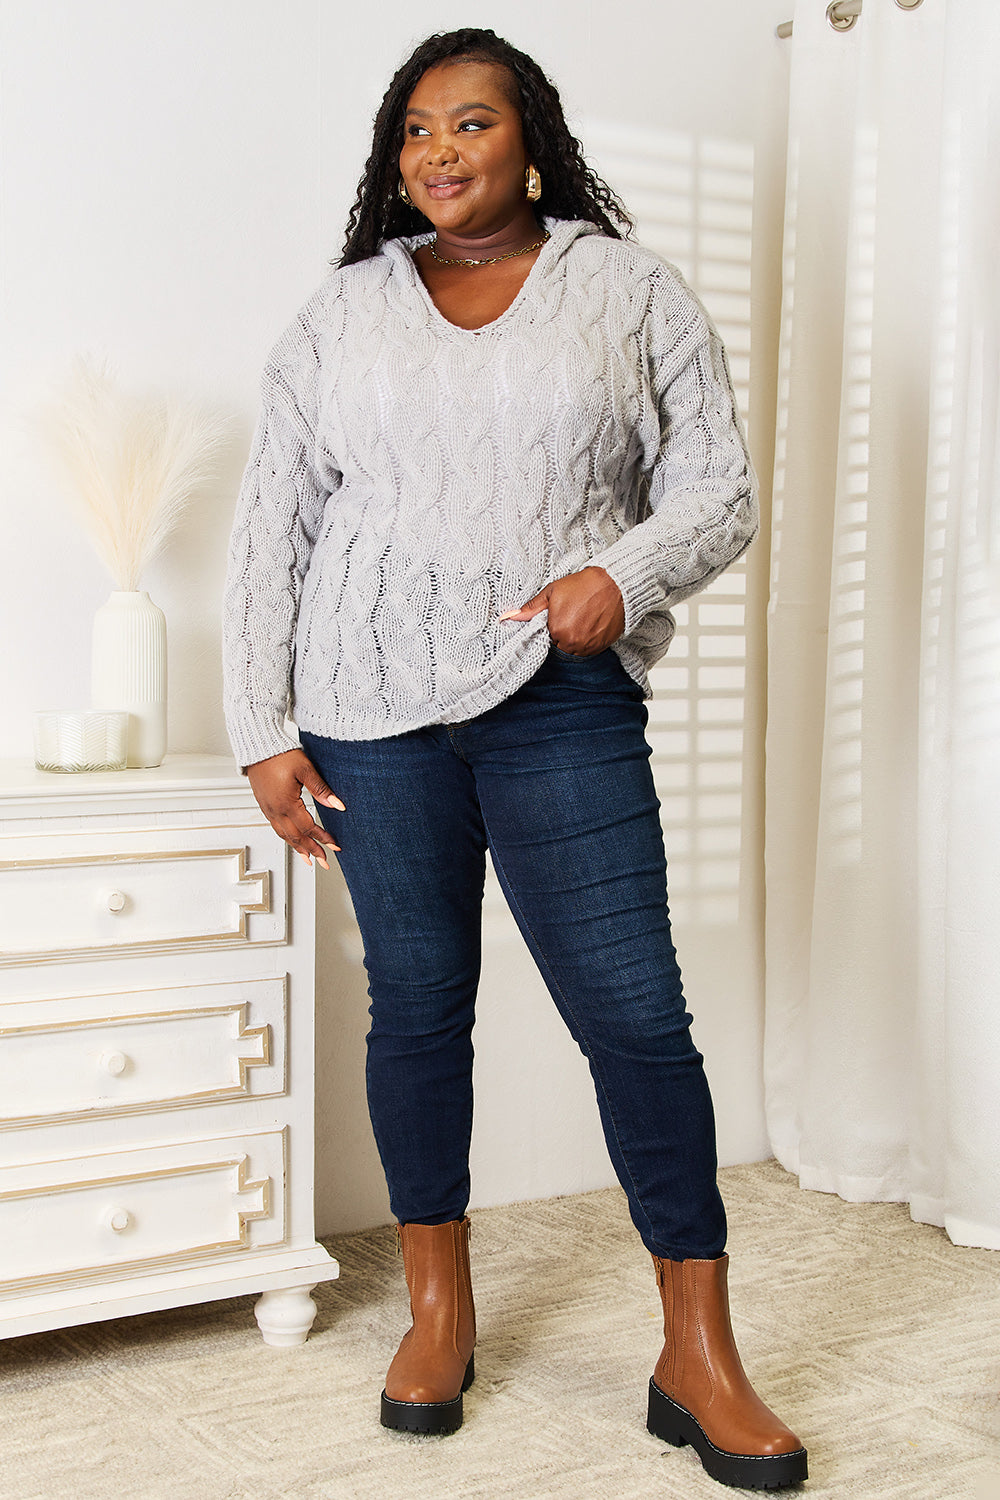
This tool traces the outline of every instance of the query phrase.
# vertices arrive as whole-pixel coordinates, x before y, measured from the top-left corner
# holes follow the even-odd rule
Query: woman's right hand
[[[313,856],[327,870],[329,865],[324,846],[340,851],[330,834],[313,819],[302,798],[303,788],[329,807],[344,811],[344,804],[325,783],[303,749],[295,748],[248,766],[246,773],[256,801],[276,833],[310,865]]]

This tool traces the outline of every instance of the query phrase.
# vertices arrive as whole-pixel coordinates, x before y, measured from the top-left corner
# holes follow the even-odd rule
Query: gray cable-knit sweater
[[[550,234],[513,305],[481,331],[462,330],[442,318],[422,283],[409,253],[421,239],[389,241],[377,256],[331,273],[271,352],[263,378],[263,407],[240,495],[232,535],[224,614],[226,716],[235,754],[243,767],[292,747],[286,712],[304,729],[336,739],[378,738],[480,715],[509,696],[538,669],[550,645],[544,613],[527,622],[500,622],[499,615],[526,602],[547,582],[595,562],[617,582],[625,601],[626,631],[614,648],[631,675],[646,689],[646,669],[664,653],[674,630],[669,606],[703,587],[743,552],[757,529],[755,485],[721,343],[705,313],[675,270],[641,247],[604,236],[588,223],[546,220]]]

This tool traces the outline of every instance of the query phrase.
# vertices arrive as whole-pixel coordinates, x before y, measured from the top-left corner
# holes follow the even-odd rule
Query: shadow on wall
[[[671,912],[679,926],[729,924],[739,920],[743,801],[742,796],[746,684],[746,569],[741,561],[702,594],[676,607],[677,633],[666,658],[650,675],[655,695],[651,705],[649,734],[668,856]],[[636,239],[678,267],[712,317],[727,348],[737,402],[749,430],[752,223],[754,178],[753,147],[746,143],[694,137],[684,133],[642,131],[595,121],[587,121],[582,134],[595,169],[618,191],[636,220]]]
[[[335,860],[328,873],[317,868],[316,982],[317,986],[316,1187],[316,1222],[321,1235],[391,1222],[388,1195],[368,1117],[365,1082],[365,1038],[369,1025],[367,981],[361,941],[346,885]]]
[[[184,664],[184,671],[168,672],[169,711],[171,751],[196,753],[203,747],[228,746],[219,687],[222,677],[221,640],[218,617],[218,559],[226,555],[232,520],[233,498],[238,491],[253,431],[246,423],[233,424],[216,476],[199,491],[191,514],[183,520],[150,567],[143,585],[168,612],[169,648],[172,660]]]

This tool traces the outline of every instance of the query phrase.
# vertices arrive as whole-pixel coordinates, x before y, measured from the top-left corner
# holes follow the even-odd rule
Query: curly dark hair
[[[375,117],[372,147],[347,224],[345,244],[339,265],[346,266],[375,255],[386,238],[424,233],[434,226],[417,210],[398,197],[399,165],[406,103],[424,72],[440,63],[459,59],[497,64],[507,70],[514,83],[513,100],[520,110],[525,149],[541,175],[542,195],[536,206],[538,213],[557,219],[582,219],[596,224],[605,234],[619,239],[635,225],[617,196],[587,164],[579,141],[569,132],[557,90],[535,61],[488,29],[464,28],[433,35],[421,43],[395,73]]]

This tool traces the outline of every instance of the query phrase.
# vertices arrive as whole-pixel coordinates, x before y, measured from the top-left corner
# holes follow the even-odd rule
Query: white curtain
[[[906,1200],[915,1219],[943,1226],[956,1243],[1000,1248],[1000,193],[1000,6],[996,0],[931,0],[907,10],[893,0],[867,0],[852,31],[837,33],[826,22],[826,0],[796,0],[791,48],[791,94],[769,648],[766,841],[767,925],[766,1085],[772,1149],[804,1185],[853,1200]]]

